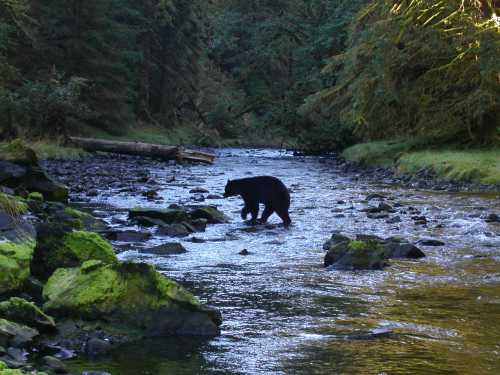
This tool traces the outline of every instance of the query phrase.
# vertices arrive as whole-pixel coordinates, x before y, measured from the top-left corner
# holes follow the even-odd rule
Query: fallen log
[[[209,164],[213,163],[215,159],[215,155],[195,150],[185,149],[180,146],[168,146],[138,142],[123,142],[98,139],[75,137],[69,137],[70,142],[74,145],[88,151],[100,151],[121,154],[143,156],[167,160],[172,160],[198,162]]]

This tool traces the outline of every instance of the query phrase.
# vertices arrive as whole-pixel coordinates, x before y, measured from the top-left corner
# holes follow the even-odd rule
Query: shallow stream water
[[[214,166],[196,165],[181,166],[142,159],[138,165],[135,159],[105,159],[94,161],[92,172],[84,162],[67,168],[68,180],[76,184],[74,175],[96,174],[126,176],[139,170],[154,179],[160,188],[161,202],[150,202],[137,191],[142,187],[128,188],[122,184],[96,183],[97,194],[89,198],[83,193],[73,195],[73,200],[97,214],[119,229],[144,229],[126,223],[127,209],[137,206],[164,208],[173,203],[192,203],[191,188],[202,187],[214,194],[222,194],[227,179],[264,175],[278,176],[291,189],[293,226],[288,230],[279,225],[254,231],[242,222],[239,213],[243,204],[240,198],[206,200],[203,204],[214,204],[232,219],[230,224],[210,225],[205,233],[195,233],[206,243],[194,243],[184,239],[154,237],[146,243],[114,243],[122,260],[145,261],[155,265],[159,271],[183,284],[206,303],[220,309],[224,319],[221,336],[207,340],[171,338],[147,341],[123,347],[108,357],[97,359],[78,358],[69,363],[73,371],[98,370],[117,375],[251,374],[500,374],[500,225],[485,223],[484,215],[500,211],[498,196],[418,191],[366,179],[357,173],[342,173],[336,160],[312,157],[294,157],[287,153],[274,150],[246,150],[226,149],[219,152]],[[447,243],[442,247],[421,247],[428,256],[420,261],[391,261],[391,266],[382,271],[345,272],[324,270],[322,245],[337,229],[348,234],[374,234],[382,237],[399,236],[414,241],[424,238],[435,238]],[[401,223],[389,224],[384,220],[369,219],[361,210],[371,204],[364,199],[370,192],[386,195],[386,202],[397,207]],[[141,254],[136,249],[174,241],[180,241],[189,252],[163,258]],[[416,225],[411,217],[417,214],[427,218],[428,225]],[[247,256],[238,255],[243,248],[251,253]],[[280,224],[276,215],[269,220],[273,224]]]

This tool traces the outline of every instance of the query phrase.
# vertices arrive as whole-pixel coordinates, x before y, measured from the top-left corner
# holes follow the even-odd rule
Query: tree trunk
[[[138,142],[122,142],[96,139],[73,137],[69,137],[70,142],[76,146],[84,149],[88,151],[100,151],[131,155],[135,155],[156,158],[164,160],[172,160],[198,162],[209,164],[213,163],[215,159],[215,155],[198,151],[186,149],[180,146],[167,146],[154,144],[150,144]]]

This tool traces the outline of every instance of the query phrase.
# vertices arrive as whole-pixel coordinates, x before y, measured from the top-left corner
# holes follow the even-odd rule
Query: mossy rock
[[[7,365],[2,361],[0,361],[0,371],[7,369]]]
[[[385,250],[381,242],[374,238],[359,239],[353,240],[345,236],[338,234],[334,234],[330,240],[323,247],[328,251],[324,260],[324,264],[338,270],[372,270],[383,269],[387,264]]]
[[[44,200],[43,194],[38,192],[33,192],[29,193],[27,198],[28,200],[32,200],[36,201],[43,202]]]
[[[204,219],[208,220],[208,223],[212,224],[216,224],[225,223],[229,222],[229,218],[223,213],[216,208],[211,206],[205,206],[194,209],[191,213],[192,218],[196,220],[197,219]]]
[[[169,209],[157,210],[145,208],[135,208],[129,211],[129,216],[132,220],[137,217],[156,219],[162,220],[166,224],[172,224],[176,223],[189,222],[192,218],[190,214],[186,210],[182,209]]]
[[[13,297],[6,301],[0,302],[0,317],[14,322],[37,328],[41,330],[52,330],[56,328],[54,319],[47,315],[36,305],[21,298]]]
[[[29,192],[37,192],[43,194],[43,197],[48,200],[66,202],[68,199],[68,188],[50,178],[40,166],[35,152],[21,141],[17,140],[7,144],[0,145],[0,161],[13,164],[12,168],[12,172],[2,177],[2,184],[18,191]],[[18,171],[13,171],[14,166],[18,166]]]
[[[37,330],[5,319],[0,319],[0,346],[7,347],[11,346],[14,347],[21,347],[25,346],[33,341],[39,334]]]
[[[414,245],[400,238],[391,238],[385,239],[372,235],[357,235],[355,240],[338,233],[334,233],[331,238],[322,246],[327,252],[324,259],[324,265],[334,269],[345,270],[381,269],[389,264],[385,260],[394,258],[407,259],[416,259],[425,257],[424,253]]]
[[[99,232],[103,231],[107,229],[106,223],[85,212],[75,209],[71,207],[66,207],[63,212],[65,217],[67,217],[67,221],[73,225],[74,229],[78,229],[95,232]]]
[[[29,147],[21,140],[17,139],[8,144],[4,144],[0,145],[0,160],[4,160],[25,166],[33,166],[38,165],[38,158],[34,150]]]
[[[44,288],[43,294],[45,299],[44,310],[57,316],[88,320],[100,320],[115,324],[126,324],[144,331],[144,336],[158,336],[187,333],[217,334],[220,321],[214,314],[202,306],[196,297],[174,281],[163,276],[150,265],[138,263],[121,263],[107,264],[91,261],[83,263],[82,267],[58,269],[50,278]]]
[[[0,294],[17,290],[21,287],[30,275],[30,265],[34,252],[35,242],[29,238],[24,239],[19,239],[18,242],[8,241],[4,241],[0,242]]]
[[[111,244],[96,233],[83,231],[75,231],[70,228],[62,226],[58,224],[43,224],[38,226],[37,231],[37,244],[33,261],[33,273],[38,277],[45,279],[51,275],[56,269],[61,268],[76,267],[82,265],[85,261],[92,260],[99,260],[106,264],[117,262],[117,259]]]
[[[16,216],[27,213],[28,209],[28,205],[24,199],[20,197],[6,194],[0,192],[0,210],[9,214],[13,216]]]

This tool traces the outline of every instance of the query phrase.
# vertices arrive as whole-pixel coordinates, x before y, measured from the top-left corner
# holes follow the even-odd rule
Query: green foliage
[[[495,142],[500,124],[500,88],[498,75],[500,70],[500,27],[498,19],[494,15],[491,1],[466,1],[444,0],[437,2],[429,0],[400,1],[390,0],[377,0],[363,10],[352,25],[348,50],[344,53],[336,56],[324,70],[327,75],[333,73],[337,83],[309,98],[301,111],[314,115],[319,112],[334,123],[352,129],[353,133],[364,139],[381,139],[402,136],[421,137],[438,142],[457,140],[481,144]]]
[[[250,112],[254,114],[253,123],[284,129],[290,134],[296,135],[308,129],[308,123],[295,110],[302,102],[304,97],[322,88],[324,79],[320,75],[321,68],[328,56],[339,52],[343,49],[347,34],[345,29],[353,14],[365,1],[294,0],[290,1],[255,1],[229,0],[216,3],[209,11],[209,33],[211,37],[208,55],[238,82],[245,93],[244,102],[236,105],[240,108],[236,111]],[[220,117],[220,110],[217,106],[217,113]]]

